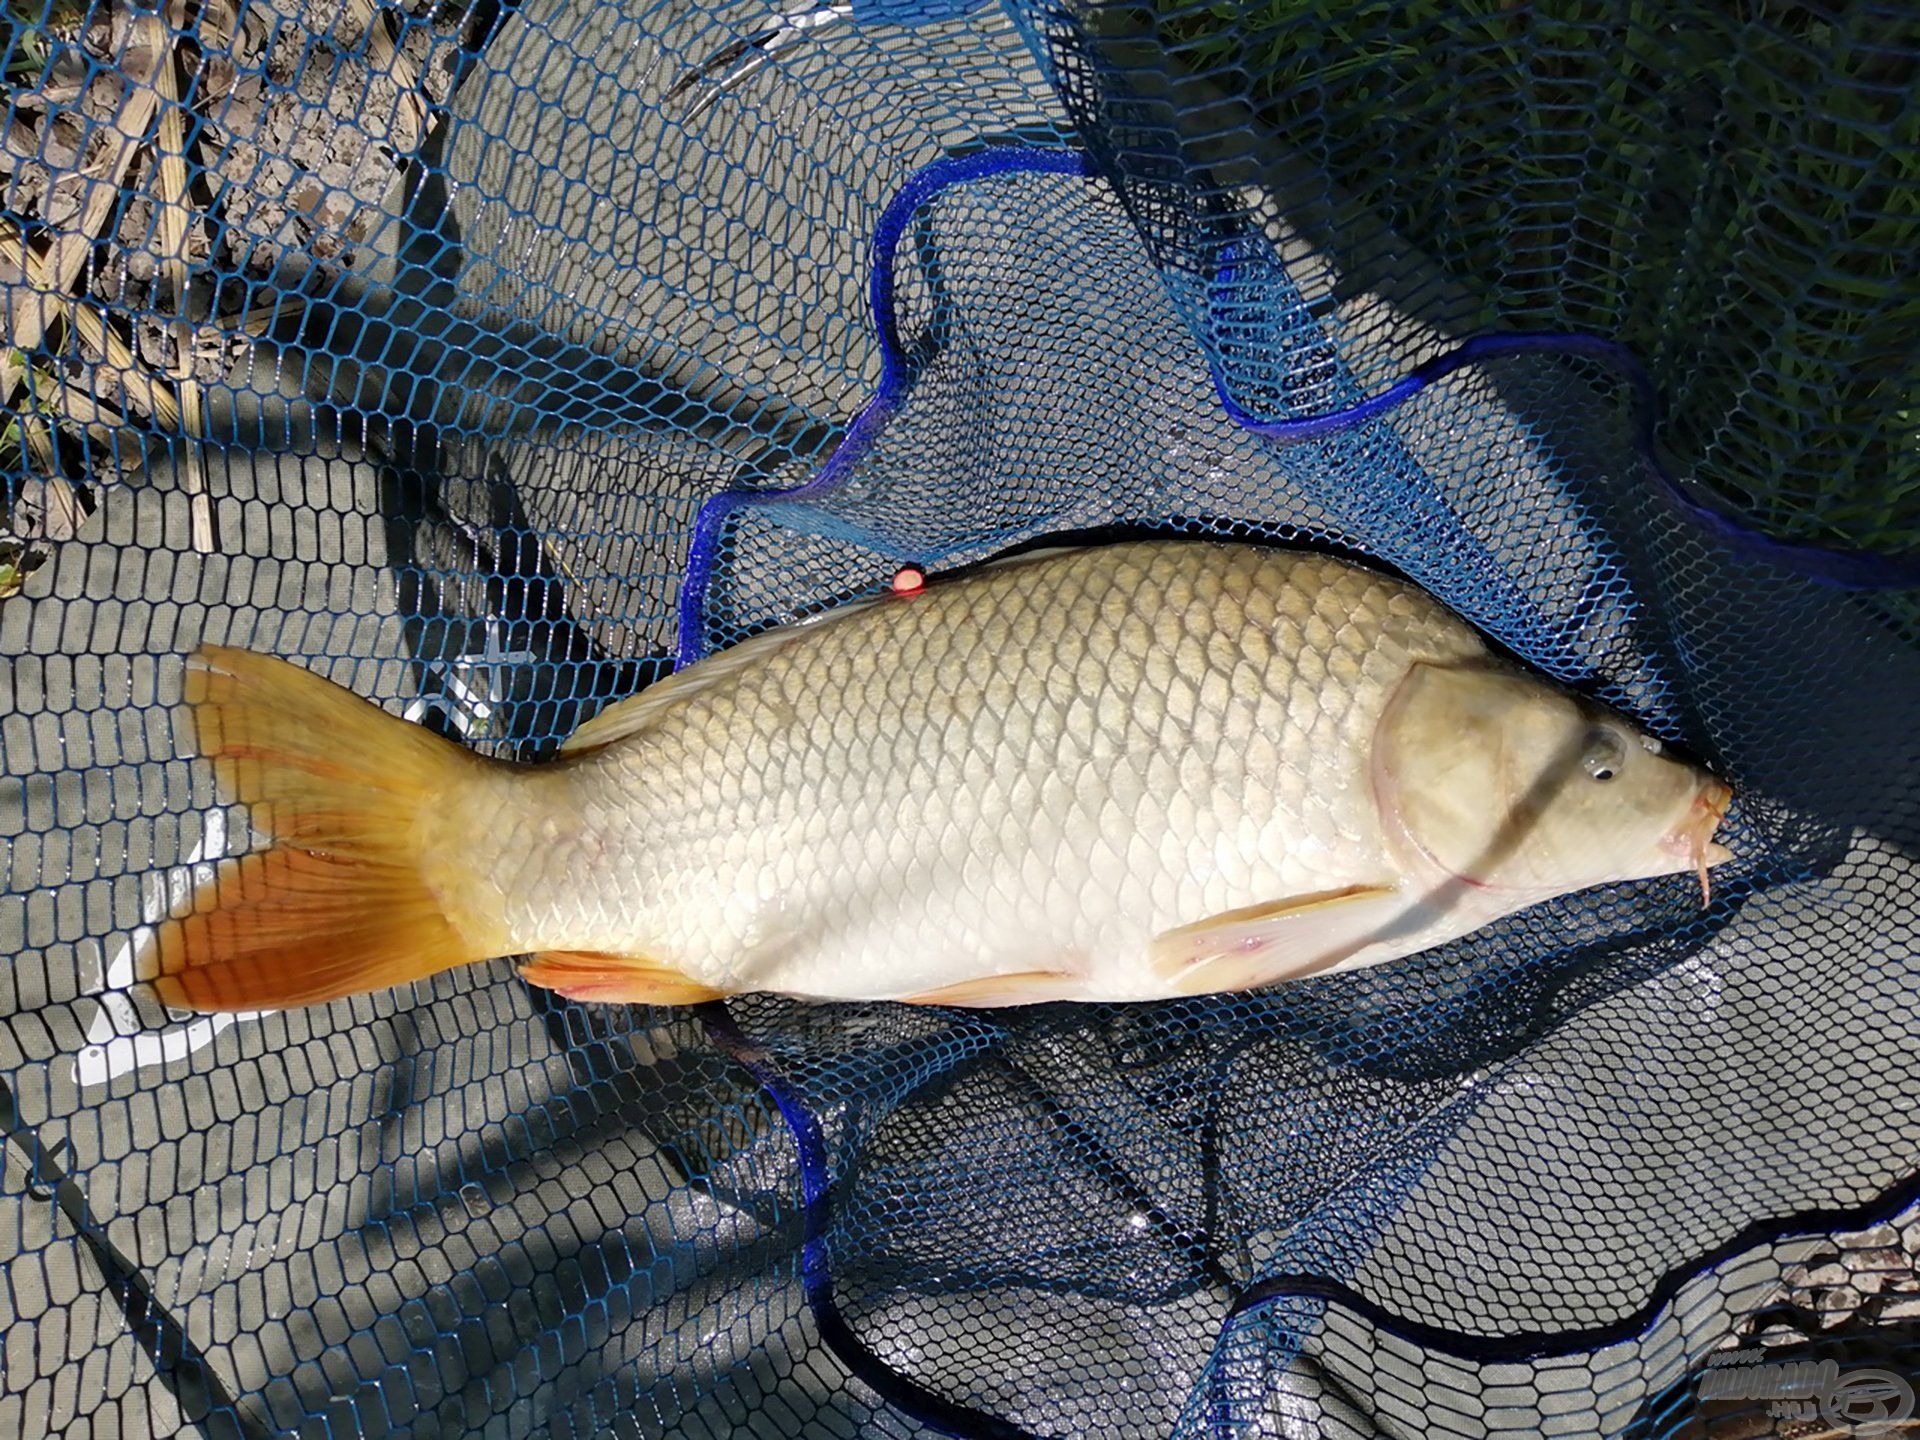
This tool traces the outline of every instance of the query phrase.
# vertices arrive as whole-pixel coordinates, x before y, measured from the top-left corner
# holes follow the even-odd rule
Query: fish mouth
[[[1690,807],[1662,842],[1662,849],[1672,855],[1686,858],[1700,882],[1702,908],[1711,904],[1710,867],[1734,858],[1729,849],[1712,838],[1725,816],[1733,797],[1731,788],[1717,779],[1708,776],[1700,786]]]

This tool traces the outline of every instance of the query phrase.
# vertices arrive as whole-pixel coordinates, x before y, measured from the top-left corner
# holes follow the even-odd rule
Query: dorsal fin
[[[1031,563],[1054,560],[1092,548],[1086,545],[1067,544],[1047,546],[1011,554],[1002,554],[965,566],[957,572],[953,572],[946,578],[965,578],[970,576],[1012,569]]]
[[[662,679],[637,694],[607,706],[576,729],[559,748],[559,755],[576,756],[625,738],[644,729],[658,713],[700,691],[730,680],[821,625],[838,622],[892,599],[883,595],[854,601],[796,622],[764,631]]]
[[[683,701],[700,690],[731,679],[815,627],[844,620],[882,604],[897,603],[897,597],[884,593],[848,603],[798,622],[761,633],[651,685],[635,696],[613,703],[582,724],[560,747],[559,754],[573,757],[602,747],[642,731],[663,709]],[[1085,547],[1059,546],[990,559],[961,573],[978,574],[1055,558]]]
[[[659,681],[635,695],[607,706],[576,729],[560,747],[560,755],[575,756],[607,745],[643,730],[658,713],[698,692],[731,679],[793,641],[807,626],[803,624],[782,627],[759,634]]]

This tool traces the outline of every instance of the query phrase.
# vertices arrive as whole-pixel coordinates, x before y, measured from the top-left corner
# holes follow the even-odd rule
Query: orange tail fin
[[[207,645],[189,668],[186,691],[201,753],[213,759],[223,801],[250,805],[254,826],[274,836],[272,849],[223,862],[212,880],[196,889],[189,914],[160,924],[140,970],[168,1005],[201,1010],[286,1009],[404,983],[484,958],[445,910],[422,865],[446,874],[448,856],[430,854],[421,823],[490,763],[285,660]]]

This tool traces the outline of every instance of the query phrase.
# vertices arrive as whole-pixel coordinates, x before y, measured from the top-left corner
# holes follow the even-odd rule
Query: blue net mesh
[[[5,15],[9,119],[0,259],[9,310],[6,537],[0,539],[0,1129],[0,1433],[28,1435],[577,1436],[1704,1435],[1723,1425],[1871,1421],[1869,1392],[1734,1396],[1702,1379],[1728,1349],[1890,1376],[1886,1415],[1918,1368],[1920,683],[1911,246],[1920,34],[1904,9],[1754,5],[1724,13],[1570,4],[1160,7],[527,3],[513,9],[308,3],[52,6]],[[248,831],[218,803],[178,706],[184,655],[205,638],[287,655],[488,754],[540,759],[597,707],[758,630],[876,591],[904,561],[941,569],[1040,542],[1148,531],[1311,543],[1404,573],[1520,657],[1711,761],[1738,789],[1709,909],[1683,877],[1570,895],[1412,960],[1232,998],[991,1012],[806,1005],[757,995],[691,1009],[579,1006],[523,984],[504,960],[382,994],[271,1016],[180,1017],[133,981],[137,939]]]

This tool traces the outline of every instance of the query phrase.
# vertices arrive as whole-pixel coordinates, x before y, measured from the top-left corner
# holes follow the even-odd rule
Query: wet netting
[[[1909,1415],[1920,1356],[1920,467],[1915,249],[1920,217],[1920,23],[1910,5],[1230,0],[1211,5],[881,0],[775,10],[763,0],[345,0],[6,0],[1,252],[6,528],[0,545],[0,1434],[28,1436],[1280,1436],[1869,1434]],[[881,589],[904,562],[940,571],[1068,532],[1146,531],[1318,544],[1402,572],[1536,668],[1622,709],[1737,788],[1709,909],[1687,876],[1622,885],[1544,904],[1435,953],[1232,998],[985,1012],[743,998],[682,1009],[575,1005],[523,984],[505,960],[329,1006],[241,1018],[168,1013],[133,975],[139,939],[216,859],[251,846],[245,814],[220,807],[179,705],[185,655],[206,638],[287,656],[490,755],[542,757],[596,708],[755,631]],[[1803,1360],[1771,1391],[1719,1370]]]

